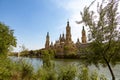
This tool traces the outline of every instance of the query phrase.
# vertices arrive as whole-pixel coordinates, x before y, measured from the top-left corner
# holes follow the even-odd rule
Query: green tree
[[[90,46],[89,44],[89,48],[88,50],[90,54],[86,55],[88,56],[87,62],[90,63],[94,63],[96,66],[100,62],[108,67],[110,72],[112,76],[112,80],[115,80],[115,77],[112,69],[110,63],[115,65],[117,59],[116,58],[117,54],[118,55],[120,51],[120,36],[119,38],[120,34],[118,28],[118,21],[119,15],[117,11],[118,7],[118,2],[120,1],[116,0],[108,0],[106,4],[104,1],[105,0],[103,0],[101,4],[98,3],[97,10],[97,18],[94,17],[96,16],[94,11],[90,10],[90,8],[91,6],[94,2],[94,0],[90,5],[90,6],[86,7],[85,6],[83,12],[81,12],[82,19],[83,20],[78,23],[84,23],[87,27],[88,25],[90,30],[89,30],[91,37],[90,42],[91,40]]]
[[[19,54],[21,56],[28,56],[29,55],[29,51],[28,50],[25,46],[24,43],[22,46],[18,46],[21,48],[21,52],[17,54]]]
[[[14,30],[12,30],[7,26],[4,24],[0,22],[0,54],[5,54],[6,55],[10,48],[10,47],[14,46],[15,48],[16,44],[16,39],[14,35],[12,34],[14,34]]]

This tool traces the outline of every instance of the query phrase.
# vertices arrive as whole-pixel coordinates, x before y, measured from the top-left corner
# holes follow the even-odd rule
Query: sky
[[[68,19],[71,27],[72,40],[75,42],[77,41],[77,38],[79,38],[81,42],[81,34],[82,26],[84,26],[84,24],[77,24],[74,22],[79,21],[80,21],[81,17],[80,15],[80,11],[82,11],[85,6],[90,4],[93,0],[0,0],[0,22],[1,22],[7,25],[12,29],[14,30],[14,35],[16,36],[17,40],[17,46],[15,49],[15,51],[20,51],[20,46],[24,45],[24,46],[30,50],[34,50],[44,48],[47,31],[50,35],[50,41],[54,42],[59,39],[59,35],[63,33],[66,33],[65,30]],[[94,10],[97,5],[94,5],[96,4],[95,2],[93,6],[92,9]],[[102,0],[96,0],[96,2],[100,1]],[[88,30],[86,27],[84,28],[87,30]]]

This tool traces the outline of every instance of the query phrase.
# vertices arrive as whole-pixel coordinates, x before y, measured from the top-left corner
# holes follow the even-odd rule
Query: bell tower
[[[50,41],[49,32],[47,32],[46,41],[45,45],[45,49],[48,49],[50,45]]]
[[[71,29],[69,25],[69,21],[67,21],[66,32],[66,43],[68,43],[68,44],[72,42],[71,37]]]
[[[87,43],[86,38],[86,33],[83,25],[82,34],[82,38],[81,36],[82,42],[83,43]]]

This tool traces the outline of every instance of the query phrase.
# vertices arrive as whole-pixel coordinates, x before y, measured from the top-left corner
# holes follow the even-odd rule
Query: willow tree
[[[120,17],[118,11],[118,2],[120,1],[116,0],[107,0],[107,2],[104,1],[106,0],[103,0],[101,4],[98,3],[96,13],[92,10],[90,8],[94,2],[94,1],[89,5],[91,6],[85,7],[84,6],[83,12],[80,13],[82,18],[82,20],[78,23],[83,23],[87,26],[89,27],[89,32],[91,36],[91,40],[90,38],[91,43],[90,43],[89,47],[88,51],[89,50],[87,57],[88,57],[87,62],[90,63],[94,63],[96,66],[100,62],[106,66],[108,67],[112,77],[112,80],[115,80],[115,76],[111,67],[111,64],[114,64],[115,66],[117,59],[117,57],[120,53],[119,54],[120,50],[120,31],[118,27],[119,27],[119,25],[118,18]],[[96,15],[97,17],[97,18],[95,17]]]
[[[14,31],[9,28],[9,27],[2,23],[0,23],[0,56],[2,54],[7,55],[7,54],[11,47],[16,46],[16,39],[14,35]]]

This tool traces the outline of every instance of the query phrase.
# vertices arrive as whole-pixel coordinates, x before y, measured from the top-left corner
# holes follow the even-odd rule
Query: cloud
[[[52,38],[51,41],[55,42],[55,39],[56,41],[59,37],[59,35],[57,36],[57,33],[60,33],[62,34],[64,32],[65,34],[65,29],[67,20],[68,18],[70,23],[72,35],[72,39],[75,43],[77,40],[77,38],[79,38],[81,42],[81,36],[82,26],[84,26],[84,24],[76,24],[76,21],[80,21],[81,20],[80,11],[82,11],[85,6],[89,6],[93,0],[50,0],[54,3],[52,4],[55,4],[58,9],[61,8],[59,9],[64,9],[62,10],[67,12],[65,13],[69,15],[69,16],[64,17],[62,21],[62,24],[58,24],[57,27],[56,26],[56,25],[54,26],[58,29],[57,30],[52,32],[58,32],[56,33],[53,33],[51,37]],[[24,43],[25,44],[30,44],[26,46],[29,47],[29,49],[39,49],[40,47],[37,42],[39,41],[34,41],[37,43],[34,43],[34,45],[28,43]],[[46,38],[45,37],[43,34],[42,37],[39,37],[41,38],[37,40],[42,40],[40,42],[39,44],[41,44],[41,48],[45,46],[44,45],[45,41],[43,40],[40,39],[42,39]],[[97,1],[93,4],[95,5],[92,5],[91,9],[95,11],[97,6],[97,2],[99,1],[100,2],[103,0],[95,0]],[[88,35],[88,29],[89,28],[85,27],[87,33]],[[23,42],[20,43],[18,40],[19,45],[18,43],[19,47],[22,43],[23,44]],[[120,9],[119,7],[118,10],[120,13]],[[20,50],[15,50],[18,51]],[[39,1],[38,3],[40,3]],[[120,7],[120,3],[119,6]],[[30,46],[31,45],[33,46]]]
[[[76,24],[76,21],[80,21],[81,20],[80,11],[82,11],[84,7],[90,5],[90,3],[94,0],[88,0],[90,1],[86,0],[82,1],[84,0],[52,0],[57,6],[58,8],[62,8],[66,10],[68,13],[65,14],[70,14],[69,20],[71,28],[72,36],[73,41],[76,42],[77,40],[77,38],[79,38],[81,42],[81,36],[82,34],[81,35],[82,27],[83,26],[85,25],[81,24]],[[60,30],[64,30],[66,25],[67,24],[61,24],[60,29]],[[86,32],[89,30],[85,27],[85,28],[87,31]],[[66,16],[66,21],[68,19]],[[62,27],[63,26],[65,27]]]
[[[83,24],[76,24],[75,21],[80,21],[81,20],[80,11],[82,11],[85,6],[89,6],[91,3],[92,2],[94,1],[92,0],[51,0],[54,1],[54,2],[57,6],[58,8],[62,8],[66,10],[68,13],[65,14],[70,14],[70,15],[69,19],[72,33],[72,38],[75,43],[78,37],[79,38],[81,42],[81,37],[82,33],[81,35],[82,27],[83,26],[85,25]],[[103,1],[101,0],[97,1],[95,1],[95,3],[91,6],[91,10],[95,11],[96,13],[97,9],[97,5],[98,1],[100,3]],[[60,28],[63,28],[63,30],[66,28],[61,26],[66,26],[66,24],[61,24]],[[88,29],[89,28],[85,27],[87,34],[88,37]],[[120,12],[120,9],[117,10]]]

